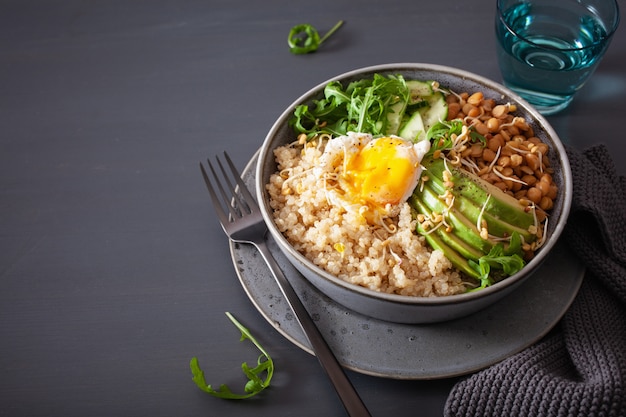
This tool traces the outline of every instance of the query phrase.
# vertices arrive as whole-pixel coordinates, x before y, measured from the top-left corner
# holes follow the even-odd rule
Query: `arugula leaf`
[[[448,121],[441,121],[430,127],[426,135],[427,140],[431,142],[431,148],[428,154],[432,154],[437,150],[444,150],[453,148],[454,142],[452,138],[452,134],[458,135],[462,134],[463,122],[460,118]],[[474,126],[470,126],[468,134],[472,142],[481,142],[485,147],[487,142],[486,138],[475,130]]]
[[[241,332],[241,336],[240,341],[249,340],[263,353],[257,358],[257,366],[250,368],[246,362],[242,363],[241,367],[248,380],[244,388],[245,394],[238,394],[233,392],[227,385],[223,384],[216,390],[206,383],[204,373],[200,367],[197,357],[193,357],[190,362],[190,366],[193,377],[192,379],[200,389],[209,394],[219,398],[228,399],[242,399],[249,398],[259,393],[269,386],[274,372],[274,365],[273,361],[267,352],[257,341],[252,335],[249,330],[241,325],[229,312],[225,312],[227,316]],[[260,378],[263,373],[265,373],[265,379]]]
[[[491,276],[491,267],[501,269],[506,276],[510,276],[518,272],[524,267],[525,263],[521,255],[521,238],[519,234],[514,232],[511,237],[508,247],[505,249],[503,244],[500,243],[492,247],[489,253],[480,257],[477,262],[470,259],[468,262],[480,275],[481,285],[471,291],[479,290],[491,285],[495,282]]]
[[[315,51],[320,47],[322,43],[343,25],[344,21],[340,20],[321,39],[318,32],[311,24],[300,24],[293,27],[291,29],[288,36],[288,43],[290,50],[293,54],[307,54]]]
[[[335,136],[345,135],[348,131],[361,132],[367,132],[373,135],[385,134],[388,122],[387,117],[392,105],[401,102],[407,103],[409,96],[409,90],[403,77],[390,75],[386,77],[376,73],[372,79],[362,79],[351,82],[344,88],[340,82],[336,81],[328,83],[324,89],[324,97],[318,100],[314,100],[311,105],[301,105],[297,106],[292,117],[289,122],[290,126],[298,133],[305,133],[309,137],[324,133],[331,134]]]
[[[463,121],[459,119],[455,119],[450,121],[440,121],[431,126],[426,133],[426,139],[431,142],[431,149],[429,150],[429,154],[433,153],[437,150],[442,150],[451,148],[453,145],[453,141],[451,137],[453,134],[458,135],[462,134]]]
[[[487,144],[487,139],[482,135],[475,130],[473,126],[471,126],[470,129],[469,135],[473,142],[481,142],[485,147]]]

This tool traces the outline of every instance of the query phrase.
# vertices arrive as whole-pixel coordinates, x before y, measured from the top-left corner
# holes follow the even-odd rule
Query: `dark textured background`
[[[315,360],[283,338],[258,314],[240,287],[230,259],[227,242],[213,214],[197,165],[199,160],[227,149],[240,168],[249,160],[282,110],[303,92],[327,78],[358,67],[393,62],[427,62],[460,67],[500,81],[495,57],[492,1],[366,1],[109,0],[0,0],[0,416],[324,416],[343,415],[342,407]],[[617,155],[626,154],[623,126],[626,89],[626,32],[622,26],[598,71],[565,113],[548,118],[565,142],[580,149],[602,141]],[[223,314],[229,310],[254,332],[279,365],[270,391],[249,402],[227,402],[204,395],[192,383],[187,361],[197,354],[211,383],[240,387],[239,363],[255,361],[257,353],[251,345],[238,342],[239,334]],[[398,381],[348,373],[374,415],[439,416],[452,381]],[[297,56],[289,54],[285,40],[291,26],[307,21],[324,33],[340,18],[347,22],[315,55]],[[615,160],[622,175],[626,168],[618,155]]]

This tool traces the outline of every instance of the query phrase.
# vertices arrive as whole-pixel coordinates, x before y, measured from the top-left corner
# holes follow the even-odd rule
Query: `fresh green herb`
[[[245,394],[238,394],[234,393],[224,384],[220,385],[219,390],[214,390],[211,385],[207,385],[204,374],[199,365],[198,359],[194,356],[190,362],[190,366],[193,376],[193,380],[200,389],[214,396],[225,399],[243,399],[251,397],[259,393],[269,386],[274,370],[274,364],[268,353],[264,349],[251,334],[248,329],[241,325],[229,312],[225,312],[227,316],[241,332],[241,337],[240,341],[249,340],[262,352],[257,361],[257,366],[250,368],[246,362],[242,363],[242,369],[248,380],[244,388]],[[265,372],[265,380],[261,377]]]
[[[321,45],[328,38],[344,24],[343,20],[338,21],[334,27],[324,35],[321,39],[318,32],[311,24],[300,24],[295,26],[290,30],[288,38],[288,43],[290,50],[293,54],[307,54],[316,51]]]
[[[388,121],[387,116],[392,110],[392,105],[401,102],[408,102],[408,90],[404,77],[390,75],[386,77],[376,73],[372,79],[363,79],[351,82],[344,88],[340,82],[334,81],[326,85],[323,99],[313,101],[312,106],[304,105],[297,106],[289,123],[297,133],[304,133],[311,137],[317,134],[328,133],[337,136],[345,135],[348,131],[361,132],[367,132],[373,135],[384,134],[386,130]]]
[[[487,146],[487,140],[484,136],[477,132],[473,126],[471,126],[470,129],[469,135],[473,142],[479,142],[483,144],[483,146]]]
[[[441,121],[433,125],[427,132],[426,137],[432,144],[429,154],[433,154],[437,150],[443,150],[452,149],[454,146],[453,134],[457,136],[462,133],[463,123],[462,119],[456,119],[449,121]],[[487,142],[485,137],[477,132],[473,126],[470,125],[468,134],[472,142],[481,142],[485,147]]]
[[[481,285],[471,291],[480,290],[494,283],[491,272],[491,267],[501,269],[506,276],[510,276],[518,272],[524,267],[525,263],[519,253],[521,253],[521,239],[518,233],[513,233],[511,237],[509,245],[506,249],[501,243],[492,247],[488,254],[479,258],[477,262],[470,259],[468,261],[471,267],[475,269],[480,275]]]
[[[428,154],[432,154],[436,150],[450,149],[454,144],[452,137],[452,135],[459,135],[462,133],[463,121],[459,119],[448,121],[441,121],[433,125],[428,131],[425,138],[431,142],[431,148]]]

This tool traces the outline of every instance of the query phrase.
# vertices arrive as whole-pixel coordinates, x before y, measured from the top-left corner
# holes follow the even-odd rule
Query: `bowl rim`
[[[256,169],[255,188],[257,199],[265,221],[271,234],[281,249],[286,250],[299,262],[333,285],[369,298],[398,304],[447,305],[462,303],[481,298],[504,290],[524,279],[539,267],[561,236],[571,209],[573,188],[571,169],[565,147],[556,132],[546,118],[521,97],[503,85],[480,75],[454,67],[436,64],[400,62],[361,67],[344,72],[319,83],[302,94],[287,107],[273,124],[267,134],[260,149]],[[296,106],[305,102],[309,102],[319,96],[325,86],[332,81],[342,81],[360,76],[370,76],[376,73],[389,73],[415,70],[420,71],[440,72],[464,80],[475,82],[512,99],[518,107],[522,107],[546,133],[560,156],[561,169],[564,180],[559,191],[563,196],[560,218],[551,235],[534,258],[526,264],[521,271],[479,291],[446,296],[430,297],[399,295],[379,292],[347,282],[317,266],[294,248],[277,228],[270,214],[272,210],[266,203],[265,194],[265,185],[262,180],[264,168],[264,160],[273,153],[274,148],[270,146],[274,135],[290,118]]]

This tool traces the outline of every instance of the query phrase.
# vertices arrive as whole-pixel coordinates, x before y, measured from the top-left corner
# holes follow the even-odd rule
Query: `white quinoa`
[[[390,223],[396,226],[397,231],[391,231],[381,226],[369,226],[359,214],[350,213],[341,207],[330,205],[326,194],[324,179],[314,175],[313,170],[323,150],[309,144],[303,149],[302,145],[294,144],[277,148],[274,152],[279,171],[271,176],[267,189],[269,193],[277,227],[296,249],[319,267],[348,282],[377,291],[403,295],[427,297],[452,295],[464,292],[466,288],[459,273],[441,251],[429,249],[423,238],[415,233],[415,223],[408,203],[403,203],[398,216],[388,219]]]

